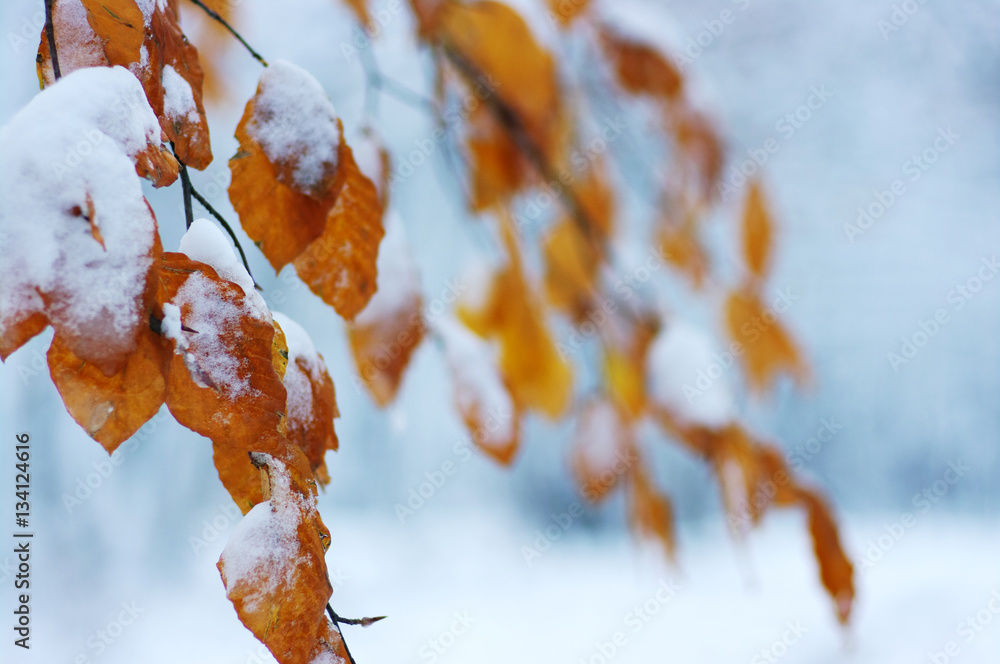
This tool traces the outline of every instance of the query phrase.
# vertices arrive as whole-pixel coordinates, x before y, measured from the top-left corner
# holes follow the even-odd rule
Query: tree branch
[[[202,9],[207,15],[222,25],[248,50],[250,54],[264,66],[268,66],[267,61],[245,41],[245,40],[225,19],[216,12],[207,6],[200,0],[190,0],[196,5]]]
[[[186,228],[190,228],[193,222],[192,187],[186,165],[178,159],[180,166],[180,176],[182,185],[182,189],[184,201]],[[173,142],[171,146],[173,149]]]
[[[260,291],[262,290],[253,277],[243,248],[233,229],[220,213],[217,212],[201,194],[191,186],[190,191],[193,196],[219,223],[227,232],[233,241],[240,255],[243,264],[249,275],[254,282],[255,288]]]
[[[52,14],[53,0],[45,0],[45,28],[53,69],[54,78],[57,82],[61,76],[55,39],[53,19]]]

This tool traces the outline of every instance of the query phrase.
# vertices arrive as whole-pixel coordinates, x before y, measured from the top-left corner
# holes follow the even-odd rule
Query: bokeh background
[[[848,630],[838,626],[817,577],[803,518],[798,512],[772,513],[744,546],[735,546],[727,533],[714,480],[702,463],[668,445],[658,445],[657,466],[680,517],[680,554],[676,567],[629,537],[620,496],[589,510],[529,566],[521,553],[552,520],[580,499],[565,462],[571,428],[530,420],[521,456],[510,471],[454,448],[464,437],[439,349],[425,342],[414,359],[397,403],[382,412],[351,381],[356,376],[340,319],[288,273],[276,276],[259,253],[251,249],[250,262],[272,308],[291,314],[310,332],[338,387],[340,452],[328,457],[332,480],[319,505],[335,541],[328,555],[340,615],[389,615],[371,629],[345,628],[348,644],[360,662],[536,662],[767,661],[763,653],[789,663],[996,662],[1000,653],[1000,592],[1000,278],[988,281],[958,308],[955,292],[1000,252],[1000,2],[727,0],[627,0],[619,8],[655,25],[671,48],[683,48],[726,9],[736,17],[688,65],[703,103],[724,131],[731,164],[774,137],[780,146],[762,171],[781,231],[769,292],[790,288],[799,298],[783,317],[807,355],[814,381],[805,390],[784,383],[768,398],[739,397],[738,410],[756,433],[804,456],[805,473],[833,498],[850,557],[874,561],[859,577],[858,609]],[[67,415],[43,365],[49,334],[30,342],[0,367],[1,523],[12,524],[13,434],[31,432],[36,557],[33,563],[33,650],[14,649],[8,627],[0,648],[5,662],[214,662],[229,664],[273,661],[237,620],[214,566],[234,523],[232,503],[215,474],[209,442],[174,423],[165,411],[110,460]],[[365,120],[365,76],[358,57],[345,55],[358,30],[345,6],[334,0],[246,0],[234,4],[235,23],[257,51],[304,66],[321,81],[351,134]],[[484,243],[440,154],[393,190],[393,203],[413,244],[427,301],[441,295]],[[258,64],[234,44],[222,55],[228,98],[208,108],[216,163],[193,177],[197,188],[234,221],[225,193],[234,128],[259,76]],[[42,1],[9,0],[0,4],[0,125],[37,93],[34,62]],[[429,63],[415,46],[409,11],[374,0],[391,17],[370,49],[385,74],[428,93]],[[374,122],[394,154],[405,154],[434,130],[429,116],[384,95]],[[148,192],[167,248],[176,247],[184,226],[179,187]],[[402,524],[395,507],[449,459],[460,469]],[[911,360],[894,368],[888,358],[942,307],[951,317]],[[844,230],[898,178],[906,188],[865,233],[850,238]],[[733,247],[736,201],[712,220],[713,251],[723,258]],[[790,135],[778,125],[818,89],[830,94]],[[0,547],[0,609],[10,622],[13,556]],[[968,469],[925,509],[914,498],[944,478],[950,464]],[[551,29],[535,2],[514,2],[541,32]],[[914,180],[907,161],[931,148],[936,159]],[[842,424],[829,441],[807,445],[826,421]],[[139,615],[120,630],[123,602]],[[933,148],[941,131],[954,137],[947,150]],[[607,645],[620,630],[626,638],[611,655]],[[719,335],[718,321],[700,315],[706,330]],[[908,18],[887,30],[897,9]],[[80,489],[97,472],[97,488]]]

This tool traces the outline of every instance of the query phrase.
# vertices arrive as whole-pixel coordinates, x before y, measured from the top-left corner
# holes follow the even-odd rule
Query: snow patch
[[[164,65],[162,76],[162,83],[164,91],[164,112],[171,121],[187,120],[191,122],[199,122],[199,116],[192,89],[187,81],[170,65]]]

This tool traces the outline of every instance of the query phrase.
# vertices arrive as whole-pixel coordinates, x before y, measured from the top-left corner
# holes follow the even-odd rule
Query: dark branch
[[[54,78],[57,82],[61,76],[55,39],[54,27],[52,14],[53,0],[45,0],[45,28],[53,69]]]
[[[207,6],[200,0],[190,0],[208,14],[208,16],[222,25],[248,50],[250,54],[264,66],[269,66],[264,58],[248,44],[242,36],[221,16],[216,12]]]
[[[180,166],[180,176],[182,185],[182,189],[184,201],[186,228],[190,228],[193,222],[192,187],[186,165],[178,159]]]
[[[327,611],[334,625],[338,625],[340,620],[336,613],[332,608],[329,601],[326,606]],[[343,637],[343,633],[341,631],[341,637],[344,648],[345,651],[351,664],[357,664],[347,645],[346,641]]]
[[[239,253],[244,266],[254,283],[256,290],[262,290],[254,279],[251,271],[244,251],[234,231],[227,221],[221,216],[198,191],[191,187],[191,193],[196,200],[214,217],[227,232],[233,241]]]

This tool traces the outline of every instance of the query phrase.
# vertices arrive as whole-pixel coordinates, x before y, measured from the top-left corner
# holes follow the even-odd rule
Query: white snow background
[[[712,477],[701,463],[661,443],[652,427],[641,435],[658,449],[658,481],[671,495],[681,518],[679,566],[672,569],[626,534],[621,499],[583,513],[529,566],[521,550],[580,499],[569,476],[566,450],[572,430],[531,419],[516,467],[505,471],[465,445],[441,350],[426,342],[413,361],[396,405],[382,413],[351,384],[355,373],[339,318],[287,271],[278,276],[238,230],[269,306],[298,320],[325,358],[337,387],[341,451],[328,457],[332,481],[319,506],[334,539],[328,557],[337,612],[350,617],[389,615],[371,628],[344,627],[358,664],[381,662],[745,662],[897,664],[920,662],[994,664],[1000,657],[1000,533],[1000,280],[990,281],[959,309],[948,297],[1000,249],[1000,4],[994,1],[720,0],[650,2],[631,0],[616,9],[666,40],[663,13],[670,15],[670,45],[702,37],[703,49],[690,66],[702,98],[724,127],[733,164],[774,137],[780,147],[765,165],[765,188],[782,227],[767,294],[791,291],[795,298],[784,319],[808,355],[815,383],[804,391],[785,383],[767,400],[748,399],[737,390],[732,406],[761,435],[780,442],[834,500],[851,557],[879,558],[859,579],[858,601],[850,630],[840,630],[819,583],[802,516],[794,512],[772,514],[742,549],[727,537]],[[182,661],[240,664],[268,661],[225,597],[215,563],[235,525],[234,510],[212,467],[210,444],[162,414],[111,460],[66,414],[44,366],[48,332],[0,365],[0,645],[2,662],[153,663]],[[364,75],[358,59],[344,57],[355,23],[337,0],[245,0],[235,3],[240,32],[266,57],[303,66],[323,84],[352,142],[363,118]],[[473,284],[453,280],[466,267],[460,258],[488,245],[483,230],[463,217],[457,187],[438,152],[391,193],[411,243],[428,303]],[[13,434],[31,432],[34,539],[31,652],[12,647]],[[35,62],[42,0],[0,2],[0,124],[4,124],[37,93]],[[216,161],[193,182],[233,222],[236,218],[224,193],[236,125],[261,69],[235,42],[225,57],[232,100],[208,109]],[[413,25],[386,0],[372,0],[392,17],[372,51],[385,73],[427,92],[430,79],[427,58],[413,58]],[[376,127],[399,159],[434,131],[427,117],[384,95]],[[167,249],[176,249],[184,230],[179,186],[157,192],[146,186]],[[886,357],[943,307],[951,318],[911,361],[894,370]],[[850,242],[843,230],[898,177],[907,190],[870,229]],[[394,507],[450,460],[459,469],[402,525]],[[949,129],[959,137],[915,182],[903,164]],[[950,462],[970,467],[927,511],[914,497],[943,479]],[[713,243],[724,256],[733,250],[734,203],[712,222]],[[805,104],[816,88],[831,94],[790,136],[779,121]],[[884,35],[879,23],[904,4],[914,12],[898,30]],[[692,311],[693,324],[714,334],[717,320],[703,311]],[[96,487],[78,504],[63,503],[89,478]],[[831,422],[829,440],[810,450],[805,443]],[[713,23],[725,9],[734,18],[720,29]]]

